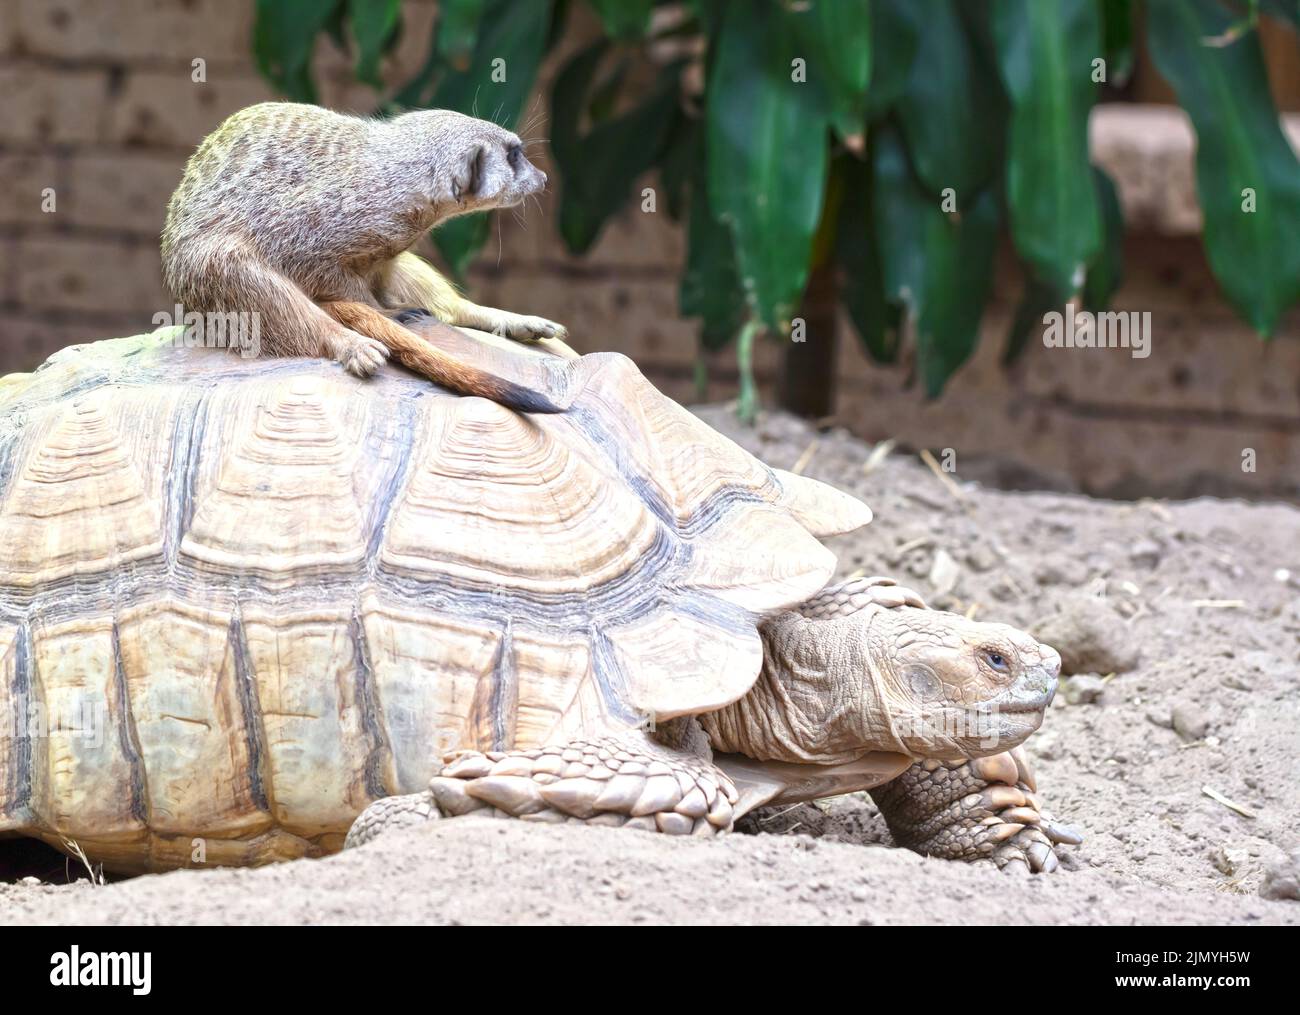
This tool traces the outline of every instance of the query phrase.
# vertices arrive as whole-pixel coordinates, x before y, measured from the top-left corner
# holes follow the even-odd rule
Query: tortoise
[[[454,353],[473,356],[512,390],[550,392],[563,412],[527,412],[478,397],[459,397],[390,365],[364,381],[323,360],[247,359],[185,344],[176,328],[65,349],[34,372],[0,379],[0,711],[0,835],[35,837],[120,872],[263,862],[332,853],[392,826],[470,812],[711,836],[758,806],[870,789],[898,843],[928,854],[1046,871],[1057,867],[1056,844],[1078,838],[1041,809],[1021,743],[1038,725],[1057,685],[1058,653],[1013,628],[935,610],[885,577],[830,583],[837,560],[819,539],[858,528],[872,517],[864,503],[823,483],[766,466],[655,389],[623,355],[529,348],[407,316],[407,325]]]

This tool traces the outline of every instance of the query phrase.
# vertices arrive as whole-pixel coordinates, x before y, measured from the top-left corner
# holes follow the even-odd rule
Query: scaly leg
[[[1035,872],[1052,872],[1059,864],[1055,846],[1082,842],[1081,833],[1057,822],[1042,807],[1036,795],[1036,783],[1022,747],[1011,751],[968,761],[940,761],[932,759],[917,763],[893,780],[870,791],[898,844],[925,855],[960,860],[992,859],[1001,868],[1018,867]]]
[[[426,792],[378,800],[356,819],[346,839],[349,847],[362,844],[391,828],[415,824],[437,817],[478,813],[547,823],[580,822],[678,834],[710,836],[731,830],[737,791],[729,778],[713,765],[697,730],[679,747],[666,746],[639,732],[596,737],[532,750],[482,753],[473,751],[450,754]]]

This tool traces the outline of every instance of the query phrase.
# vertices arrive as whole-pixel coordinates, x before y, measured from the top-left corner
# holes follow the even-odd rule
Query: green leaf
[[[866,0],[814,0],[809,8],[795,15],[792,19],[806,52],[808,79],[822,88],[831,124],[839,136],[860,149],[866,128],[867,94],[871,78],[872,51],[871,22]]]
[[[1271,335],[1284,311],[1300,297],[1300,166],[1282,131],[1270,93],[1257,33],[1249,32],[1227,46],[1205,46],[1203,39],[1223,34],[1232,18],[1210,0],[1148,0],[1148,42],[1157,67],[1172,84],[1197,131],[1197,190],[1204,217],[1204,241],[1211,266],[1226,296],[1261,335]],[[1252,198],[1255,210],[1245,210]]]
[[[1003,101],[996,77],[980,60],[955,5],[957,0],[931,0],[923,4],[908,3],[903,10],[912,21],[920,41],[906,86],[897,103],[897,113],[918,178],[936,196],[951,187],[962,208],[995,177],[1004,116]]]
[[[1104,241],[1100,250],[1088,268],[1083,294],[1085,309],[1095,313],[1106,309],[1114,292],[1118,287],[1122,276],[1124,227],[1122,210],[1114,183],[1101,168],[1094,166],[1092,170],[1102,216]]]
[[[679,221],[686,206],[686,192],[697,163],[702,156],[703,136],[702,124],[698,119],[682,113],[679,109],[673,124],[668,131],[668,139],[658,159],[661,180],[670,216],[675,221]]]
[[[792,60],[796,55],[791,20],[794,15],[776,4],[729,4],[709,75],[706,115],[706,134],[710,203],[734,231],[738,261],[747,294],[758,317],[772,331],[785,333],[806,285],[812,242],[822,206],[828,154],[827,122],[821,90],[809,83],[792,81]]]
[[[511,127],[515,124],[533,88],[542,56],[551,13],[551,0],[531,0],[521,4],[506,0],[489,0],[470,64],[464,71],[453,70],[441,78],[427,106],[452,109]]]
[[[585,134],[580,133],[580,121],[590,108],[591,85],[609,43],[602,39],[576,54],[558,75],[553,91],[551,115],[552,151],[560,176],[559,229],[570,251],[580,254],[590,249],[609,217],[624,205],[633,183],[656,163],[677,114],[677,77],[683,64],[676,63],[664,69],[644,102],[624,114],[599,121]]]
[[[1100,248],[1102,236],[1096,189],[1088,159],[1087,121],[1097,88],[1091,78],[1091,62],[1100,50],[1099,14],[1095,0],[1057,0],[1051,4],[1032,0],[997,0],[993,14],[993,31],[1003,79],[1011,102],[1006,173],[1006,195],[1015,247],[1037,277],[1054,288],[1061,299],[1067,298],[1083,284],[1086,267]]]
[[[556,159],[571,162],[580,157],[581,151],[580,123],[588,106],[591,86],[602,60],[611,48],[606,39],[597,39],[575,54],[559,71],[552,89],[550,126],[552,154]]]
[[[379,72],[380,58],[396,37],[399,21],[401,0],[348,0],[348,15],[358,52],[355,72],[357,79],[376,88],[382,88]]]
[[[1011,364],[1022,354],[1035,330],[1043,326],[1045,314],[1061,306],[1061,301],[1053,286],[1034,277],[1031,270],[1025,267],[1026,274],[1022,296],[1010,329],[1002,357],[1003,364]]]
[[[593,123],[613,117],[618,104],[630,69],[630,61],[625,57],[620,59],[612,72],[607,75],[606,79],[591,91],[586,106],[587,115]]]
[[[991,285],[998,227],[998,206],[992,186],[975,197],[959,217],[944,214],[938,202],[913,177],[900,137],[891,127],[879,131],[875,140],[873,196],[875,231],[878,249],[889,254],[882,266],[885,296],[908,307],[915,326],[918,369],[927,395],[937,398],[951,374],[967,360],[978,341],[980,320]]]
[[[920,25],[909,8],[916,0],[873,0],[870,10],[871,22],[871,37],[875,42],[872,55],[872,72],[867,98],[867,115],[873,121],[880,118],[892,109],[906,87],[911,75],[919,41]]]
[[[568,13],[574,0],[554,0],[549,24],[546,33],[544,51],[548,52],[556,46],[562,37],[568,23]]]
[[[333,19],[342,0],[257,0],[253,38],[254,53],[259,70],[275,88],[288,97],[297,101],[314,103],[317,97],[310,67],[316,37]]]
[[[697,17],[704,29],[706,35],[711,38],[716,37],[722,25],[728,3],[728,0],[691,0],[691,5],[694,9]]]
[[[485,7],[485,0],[440,0],[435,33],[437,55],[449,65],[460,70],[466,69],[473,51]]]
[[[737,267],[731,230],[715,216],[709,202],[706,167],[702,145],[696,152],[696,168],[691,187],[687,236],[687,258],[679,289],[679,310],[684,317],[701,317],[701,344],[706,350],[722,349],[737,335],[746,319],[746,302]]]
[[[341,52],[348,52],[349,46],[345,25],[347,19],[348,9],[345,2],[339,2],[332,12],[323,29],[325,33],[334,43]]]
[[[654,4],[653,0],[589,0],[599,15],[609,36],[619,40],[634,40],[644,36],[649,27],[651,15]]]
[[[897,361],[901,308],[886,299],[882,266],[874,234],[871,205],[871,170],[869,164],[843,153],[833,161],[829,186],[831,191],[840,195],[835,246],[838,290],[860,340],[871,357],[878,362],[889,363]]]
[[[1106,81],[1113,86],[1122,86],[1131,75],[1134,62],[1134,23],[1133,0],[1101,0],[1101,8],[1103,39],[1103,50],[1106,62]]]

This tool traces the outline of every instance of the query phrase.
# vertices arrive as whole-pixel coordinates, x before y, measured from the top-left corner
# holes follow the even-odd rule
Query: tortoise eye
[[[1004,672],[1008,670],[1009,666],[1007,661],[1003,655],[995,650],[986,649],[984,653],[986,659],[991,666],[996,670]]]

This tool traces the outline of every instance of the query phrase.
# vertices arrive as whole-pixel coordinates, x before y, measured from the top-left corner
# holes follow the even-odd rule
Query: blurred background
[[[685,403],[734,399],[742,415],[776,407],[906,448],[957,449],[962,476],[1006,486],[1076,489],[1099,495],[1300,497],[1300,50],[1297,0],[965,0],[690,0],[0,0],[0,372],[32,369],[58,347],[144,331],[171,302],[161,287],[158,240],[167,201],[194,146],[232,111],[266,99],[291,98],[367,115],[426,105],[458,107],[518,129],[553,182],[540,206],[451,224],[421,247],[481,302],[565,322],[579,351],[616,350],[630,355],[660,388]],[[1135,359],[1127,349],[1046,349],[1040,337],[1045,313],[1071,300],[1081,308],[1150,313],[1150,356]]]

